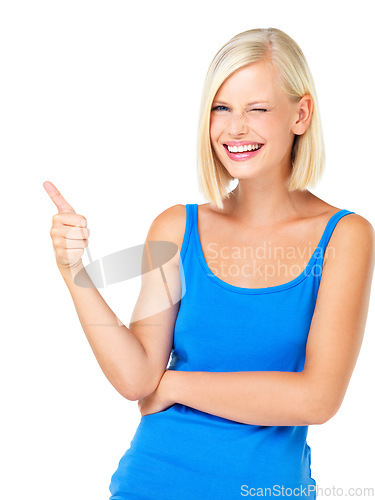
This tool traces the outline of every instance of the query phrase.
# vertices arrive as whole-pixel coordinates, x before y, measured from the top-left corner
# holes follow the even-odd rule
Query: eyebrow
[[[270,103],[270,101],[264,100],[260,101],[255,101],[247,103],[246,105],[251,105],[265,103]],[[213,104],[223,105],[227,106],[227,103],[219,101],[213,101]]]

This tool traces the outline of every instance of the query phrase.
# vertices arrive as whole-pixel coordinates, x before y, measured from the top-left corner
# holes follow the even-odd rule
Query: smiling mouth
[[[252,149],[248,149],[248,148],[243,151],[239,151],[233,152],[235,151],[229,151],[229,148],[227,144],[223,144],[223,145],[229,153],[234,154],[249,153],[261,149],[264,144],[260,143],[256,143],[260,146],[255,148],[253,147],[250,148]]]

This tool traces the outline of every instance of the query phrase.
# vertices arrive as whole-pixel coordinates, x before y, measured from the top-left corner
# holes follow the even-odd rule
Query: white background
[[[222,45],[238,32],[258,27],[276,27],[288,33],[302,48],[314,77],[322,117],[327,156],[325,175],[312,192],[332,205],[357,212],[375,225],[373,136],[375,111],[373,70],[374,32],[370,2],[233,1],[178,2],[168,1],[10,1],[0,3],[0,58],[1,140],[2,288],[6,295],[3,299],[0,360],[2,389],[1,438],[1,498],[52,500],[107,500],[110,479],[129,444],[141,417],[136,402],[126,401],[105,378],[93,354],[80,325],[71,297],[56,266],[49,231],[56,209],[41,184],[50,179],[79,214],[86,216],[90,230],[90,250],[93,260],[144,241],[149,225],[158,214],[176,203],[207,203],[198,190],[196,167],[196,139],[198,112],[204,78],[211,60]],[[324,425],[310,427],[308,442],[312,449],[312,474],[321,488],[373,487],[374,411],[373,397],[374,365],[374,297],[373,293],[363,346],[343,404],[335,417]],[[128,324],[138,279],[99,290],[123,323]]]

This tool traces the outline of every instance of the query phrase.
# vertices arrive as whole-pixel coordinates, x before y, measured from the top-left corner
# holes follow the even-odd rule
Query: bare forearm
[[[246,424],[271,426],[276,425],[284,426],[307,425],[313,423],[308,411],[311,394],[304,372],[259,371],[255,372],[190,372],[169,370],[168,379],[168,392],[175,402],[189,406],[201,411]]]
[[[137,400],[139,391],[145,392],[145,387],[150,385],[152,378],[150,371],[150,365],[146,352],[136,336],[124,325],[120,321],[105,301],[97,289],[84,268],[83,263],[74,269],[58,267],[72,297],[78,317],[90,346],[104,374],[117,391],[127,399],[132,400]],[[87,287],[79,286],[74,282],[74,276],[80,271]],[[150,386],[150,392],[155,388]]]

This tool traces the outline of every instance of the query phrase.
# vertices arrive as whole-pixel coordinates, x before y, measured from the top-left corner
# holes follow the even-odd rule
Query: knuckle
[[[86,227],[87,225],[87,220],[83,215],[79,215],[77,219],[78,222],[81,226]]]

